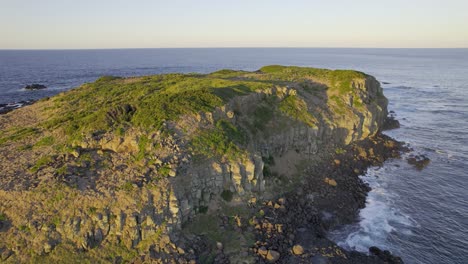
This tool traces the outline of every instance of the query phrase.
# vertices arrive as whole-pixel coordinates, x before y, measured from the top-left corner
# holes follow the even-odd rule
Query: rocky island
[[[373,77],[356,71],[291,67],[272,65],[254,72],[223,70],[208,74],[170,74],[129,78],[103,77],[91,83],[0,116],[0,259],[5,262],[66,263],[141,263],[145,262],[172,263],[402,263],[401,259],[377,248],[371,248],[369,255],[344,250],[326,237],[328,230],[357,220],[358,210],[364,207],[368,187],[358,178],[369,166],[382,164],[385,159],[398,156],[401,144],[380,133],[387,122],[387,101],[377,80]]]
[[[27,85],[23,88],[26,90],[42,90],[48,88],[44,85],[40,84],[30,84],[32,85]]]

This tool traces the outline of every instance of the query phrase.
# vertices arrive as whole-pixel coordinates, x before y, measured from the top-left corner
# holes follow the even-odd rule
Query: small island
[[[24,89],[29,90],[42,90],[48,88],[44,85],[40,84],[32,84],[30,85],[26,85],[24,88]]]
[[[363,208],[369,187],[358,178],[369,166],[380,165],[388,158],[399,156],[402,144],[380,133],[387,122],[387,100],[378,81],[365,73],[349,70],[333,70],[287,66],[270,65],[253,72],[224,70],[206,74],[171,74],[126,78],[107,76],[82,86],[0,116],[0,220],[0,249],[2,261],[19,262],[95,262],[174,261],[178,263],[316,263],[402,263],[401,259],[372,246],[370,255],[347,251],[326,237],[327,231],[356,221],[359,209]]]

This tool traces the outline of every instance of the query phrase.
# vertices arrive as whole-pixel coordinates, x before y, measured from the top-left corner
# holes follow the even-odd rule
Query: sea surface
[[[414,149],[413,154],[423,154],[431,158],[431,163],[421,171],[407,164],[405,159],[387,161],[383,167],[371,169],[361,178],[373,188],[368,196],[366,209],[361,210],[359,222],[330,232],[329,236],[344,247],[366,252],[369,246],[375,245],[402,257],[405,263],[468,263],[468,49],[336,49],[314,48],[256,48],[234,49],[211,48],[207,49],[157,49],[14,51],[0,50],[0,104],[10,103],[50,96],[94,80],[103,75],[132,76],[176,72],[193,72],[206,73],[225,68],[248,70],[256,70],[265,65],[274,64],[308,66],[337,69],[356,69],[373,75],[383,83],[384,93],[390,101],[389,110],[394,110],[402,128],[386,132],[390,136],[406,142]],[[38,91],[27,91],[22,88],[31,83],[45,84],[49,89]]]

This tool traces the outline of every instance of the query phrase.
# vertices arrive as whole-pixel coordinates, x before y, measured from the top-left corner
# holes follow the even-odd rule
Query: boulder
[[[337,184],[336,180],[326,177],[324,181],[325,181],[325,183],[329,184],[329,185],[334,187],[338,185]]]
[[[302,255],[304,252],[304,250],[302,246],[298,244],[297,244],[293,246],[292,251],[294,255]]]
[[[276,262],[280,257],[280,253],[274,250],[268,250],[268,252],[266,256],[266,260],[272,263]]]

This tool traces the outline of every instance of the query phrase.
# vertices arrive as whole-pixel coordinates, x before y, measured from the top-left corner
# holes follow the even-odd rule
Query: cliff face
[[[59,260],[71,255],[75,260],[131,260],[142,254],[149,254],[152,258],[181,256],[187,260],[197,259],[197,252],[173,235],[181,232],[198,234],[190,223],[207,216],[234,209],[244,211],[249,205],[289,190],[301,181],[301,169],[304,164],[319,163],[326,154],[340,152],[346,145],[377,134],[387,115],[387,101],[379,84],[373,77],[355,71],[334,71],[297,67],[267,66],[256,72],[222,71],[206,75],[164,75],[124,79],[107,77],[57,96],[0,116],[0,172],[0,248],[3,260],[15,261],[40,260]],[[249,247],[249,243],[230,247],[233,252],[240,247]],[[242,219],[242,213],[237,212],[232,214]]]

